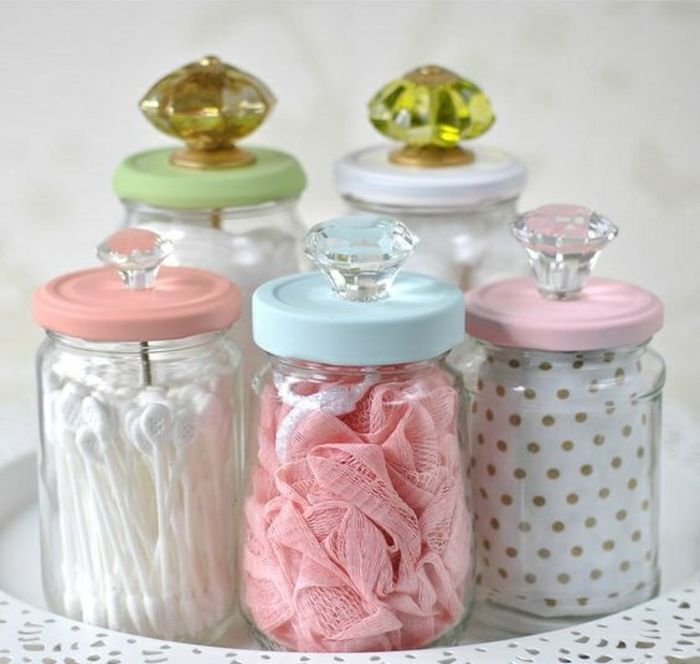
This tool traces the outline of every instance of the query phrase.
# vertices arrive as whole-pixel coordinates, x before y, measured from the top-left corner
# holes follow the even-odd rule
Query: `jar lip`
[[[141,355],[143,351],[142,341],[120,341],[90,340],[51,330],[46,330],[46,337],[57,343],[75,350],[84,351],[98,354],[102,353],[106,354]],[[175,339],[148,340],[148,349],[149,355],[156,355],[162,353],[177,351],[183,351],[209,345],[218,341],[223,342],[228,336],[228,330],[218,330]]]
[[[301,368],[316,371],[332,373],[400,373],[410,370],[418,370],[446,360],[450,353],[449,351],[428,359],[381,365],[341,365],[289,357],[280,356],[267,352],[266,354],[273,366],[278,365],[285,367]]]
[[[582,402],[601,402],[601,395],[618,393],[626,383],[618,383],[615,371],[620,368],[620,362],[651,362],[651,364],[637,364],[640,373],[651,365],[653,371],[642,391],[629,393],[630,402],[647,401],[656,398],[662,393],[666,378],[666,370],[663,358],[650,344],[651,338],[638,344],[581,351],[552,351],[504,346],[473,338],[477,350],[460,367],[465,376],[467,391],[475,395],[483,395],[482,390],[475,384],[482,368],[495,365],[493,370],[499,373],[502,385],[507,389],[526,390],[530,385],[521,383],[534,372],[547,375],[544,371],[552,374],[553,389],[560,389],[563,371],[569,376],[578,374],[587,380],[595,377],[596,389],[584,393],[575,400]],[[527,411],[536,412],[541,410],[537,403],[524,400],[520,407]],[[611,367],[607,376],[600,374],[605,367]],[[509,389],[507,376],[511,376],[513,383]],[[609,403],[604,403],[604,407],[611,407]],[[578,360],[582,362],[572,367]],[[551,365],[543,368],[544,363]],[[557,402],[561,405],[567,402]]]
[[[208,206],[198,207],[177,207],[166,205],[158,205],[132,198],[119,198],[126,208],[139,212],[151,212],[169,214],[174,216],[183,215],[201,215],[203,220],[209,220],[212,212],[217,212],[223,220],[227,220],[227,213],[236,217],[247,214],[254,215],[261,212],[267,212],[274,213],[276,209],[295,205],[300,199],[299,194],[276,200],[264,201],[259,203],[240,205],[230,205],[219,207]]]
[[[613,346],[589,349],[557,350],[550,350],[539,348],[515,346],[503,345],[483,339],[475,337],[470,337],[475,343],[485,348],[512,354],[513,352],[531,354],[540,356],[569,357],[579,355],[601,354],[607,352],[628,353],[640,352],[648,349],[653,338],[650,337],[645,340],[638,343]]]
[[[423,215],[427,216],[472,213],[486,213],[501,207],[516,206],[518,195],[506,198],[496,198],[476,204],[454,205],[437,205],[429,206],[413,205],[408,202],[398,203],[385,203],[359,198],[350,194],[343,194],[342,198],[352,206],[367,211],[399,216],[404,215]]]

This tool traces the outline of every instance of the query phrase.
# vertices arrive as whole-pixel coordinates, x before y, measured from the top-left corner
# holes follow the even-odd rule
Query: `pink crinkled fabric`
[[[252,479],[252,491],[245,504],[247,535],[244,557],[246,606],[258,630],[284,647],[295,650],[345,652],[420,648],[434,641],[465,617],[464,598],[472,576],[471,517],[467,510],[462,462],[458,437],[459,397],[448,376],[435,368],[400,380],[386,378],[369,385],[344,414],[331,414],[322,406],[312,408],[286,405],[272,384],[263,390],[258,436],[258,456]],[[313,395],[327,386],[295,384],[295,394]],[[286,437],[280,449],[280,426]]]

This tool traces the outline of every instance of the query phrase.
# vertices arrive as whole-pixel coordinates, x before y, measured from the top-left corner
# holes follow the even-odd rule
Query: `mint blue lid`
[[[337,365],[371,366],[428,360],[446,352],[464,339],[464,294],[451,284],[427,275],[407,272],[396,274],[419,240],[402,223],[381,215],[354,215],[317,225],[309,231],[305,245],[307,256],[316,262],[321,271],[281,277],[261,285],[253,295],[253,334],[256,344],[264,350],[278,356]]]

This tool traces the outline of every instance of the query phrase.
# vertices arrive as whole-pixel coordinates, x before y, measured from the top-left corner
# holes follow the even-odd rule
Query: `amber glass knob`
[[[370,121],[385,136],[404,143],[404,147],[391,153],[390,158],[396,163],[426,167],[465,164],[473,160],[473,154],[458,144],[462,141],[478,137],[487,131],[496,120],[489,98],[475,83],[437,65],[424,65],[384,85],[369,102]]]
[[[243,166],[254,161],[254,155],[236,146],[235,142],[250,134],[262,124],[275,103],[275,97],[265,84],[254,76],[223,62],[214,56],[208,56],[196,62],[186,65],[167,75],[153,85],[140,102],[140,107],[147,119],[158,129],[185,142],[186,147],[173,153],[172,162],[177,165],[198,168]]]

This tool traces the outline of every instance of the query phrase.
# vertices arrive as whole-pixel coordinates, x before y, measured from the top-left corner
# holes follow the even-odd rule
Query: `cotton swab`
[[[155,400],[159,395],[150,390],[148,395],[138,401],[149,404],[142,408],[133,409],[127,416],[128,437],[130,442],[147,463],[151,478],[151,483],[148,488],[140,497],[143,506],[148,503],[155,503],[155,524],[145,545],[150,559],[145,568],[149,570],[148,576],[153,582],[150,592],[146,593],[143,599],[156,631],[161,636],[176,636],[178,621],[171,592],[174,586],[167,541],[169,537],[164,492],[168,483],[167,472],[167,459],[161,459],[167,452],[165,443],[171,425],[155,424],[154,418],[170,417],[167,405]],[[144,420],[151,437],[147,436],[143,425]]]
[[[103,589],[104,595],[102,599],[107,613],[108,625],[112,627],[124,624],[125,609],[136,628],[143,629],[148,627],[143,611],[134,607],[121,605],[119,594],[117,587],[121,588],[121,592],[131,594],[135,592],[139,581],[135,582],[128,564],[128,558],[121,540],[117,535],[122,529],[118,516],[101,488],[102,478],[98,476],[98,468],[105,471],[104,441],[88,426],[83,426],[76,436],[76,445],[81,454],[87,477],[89,490],[96,518],[91,531],[93,541],[98,544],[102,563],[102,575],[95,587]]]
[[[67,383],[63,388],[58,399],[58,408],[62,427],[71,432],[75,432],[82,421],[82,401],[88,392],[80,386],[74,383]]]
[[[93,397],[87,397],[82,401],[81,411],[83,420],[92,424],[81,428],[75,442],[82,454],[90,485],[90,490],[99,515],[96,525],[96,532],[102,532],[105,537],[105,543],[101,550],[103,554],[107,545],[114,551],[110,557],[122,576],[122,581],[129,591],[137,587],[142,595],[147,592],[147,585],[144,560],[137,543],[134,541],[133,528],[123,503],[122,487],[116,473],[120,465],[114,452],[114,443],[105,441],[106,437],[114,438],[114,425],[106,406]],[[106,477],[111,501],[106,498],[100,481],[95,472],[95,464],[99,464]],[[137,624],[143,621],[142,610],[137,606],[127,607],[132,618]],[[118,614],[120,609],[114,605],[110,607],[111,614]],[[123,533],[123,546],[121,538],[116,538],[115,533]],[[133,584],[131,567],[137,576]],[[105,582],[106,587],[110,587],[109,581]],[[152,623],[154,616],[149,616]]]
[[[172,415],[167,405],[162,403],[151,403],[144,408],[137,422],[143,436],[150,446],[150,457],[153,464],[158,528],[158,536],[154,558],[159,564],[161,593],[159,602],[165,614],[164,636],[175,636],[171,632],[171,627],[176,621],[176,607],[171,595],[175,586],[172,570],[172,547],[168,515],[166,509],[167,479],[168,473],[166,461],[166,445],[172,434]]]
[[[56,377],[50,374],[53,378],[47,379],[55,390],[44,395],[41,406],[48,444],[43,450],[41,466],[47,469],[54,467],[56,489],[59,508],[57,511],[59,536],[61,544],[60,556],[62,577],[65,581],[62,590],[62,602],[67,615],[72,618],[80,619],[80,598],[76,587],[78,570],[78,554],[69,524],[72,520],[62,506],[67,505],[69,499],[65,466],[65,453],[62,446],[63,438],[60,434],[61,417],[59,407],[62,386]]]
[[[89,512],[85,510],[81,500],[81,484],[75,478],[75,473],[80,471],[80,464],[73,460],[74,434],[82,422],[81,404],[86,390],[80,385],[68,382],[56,395],[55,431],[53,455],[62,459],[55,464],[60,477],[61,494],[66,501],[60,505],[59,511],[67,512],[64,516],[64,523],[68,540],[68,525],[72,520],[76,526],[72,530],[75,546],[67,548],[65,555],[75,554],[74,569],[68,582],[64,582],[64,587],[69,593],[67,603],[73,604],[74,591],[70,590],[75,582],[80,600],[80,616],[100,621],[101,615],[97,606],[99,602],[94,596],[91,580],[100,575],[100,558],[94,542],[89,539],[86,520],[89,516]]]
[[[226,443],[231,433],[231,421],[224,417],[225,409],[220,395],[230,394],[227,383],[222,381],[216,394],[202,393],[195,397],[193,401],[201,423],[202,436],[199,473],[199,487],[192,493],[194,500],[191,506],[199,515],[194,522],[206,561],[206,592],[208,608],[214,619],[230,610],[232,589],[232,570],[228,553],[233,545],[230,534],[234,523],[232,511],[234,507],[232,497],[235,491],[232,485],[236,475],[231,468],[231,457],[233,452]],[[229,528],[221,528],[220,523],[229,524]]]
[[[106,498],[101,496],[103,513],[100,526],[107,529],[107,535],[112,551],[106,565],[110,571],[110,581],[107,586],[107,601],[109,624],[115,627],[123,623],[124,609],[115,586],[121,586],[128,599],[125,600],[126,611],[135,627],[140,631],[148,628],[148,621],[141,603],[134,601],[135,596],[146,591],[145,582],[145,571],[136,569],[135,582],[129,568],[139,562],[128,554],[134,549],[143,561],[140,547],[143,543],[143,535],[136,521],[124,517],[130,513],[124,502],[121,479],[124,475],[124,463],[116,453],[115,448],[118,444],[117,427],[118,418],[113,413],[110,406],[95,396],[88,396],[83,399],[81,410],[83,420],[95,435],[95,438],[83,438],[85,461],[100,465],[107,476],[107,485],[110,491]],[[126,548],[116,533],[128,530],[124,537]],[[112,571],[116,567],[123,578],[115,579]],[[139,541],[132,543],[130,534],[134,531]]]
[[[60,534],[61,548],[61,568],[63,583],[63,605],[67,615],[75,620],[81,618],[80,597],[76,586],[81,566],[79,559],[80,553],[77,546],[75,534],[76,517],[72,509],[72,500],[69,493],[71,489],[68,482],[67,473],[71,471],[66,468],[67,462],[66,457],[67,453],[60,442],[53,454],[56,473],[57,496],[59,505],[58,514],[58,526]]]
[[[84,425],[80,425],[76,433],[73,446],[79,453],[80,458],[69,461],[74,469],[84,471],[87,478],[87,492],[90,499],[83,502],[81,495],[86,486],[77,491],[74,485],[74,498],[77,510],[84,511],[88,520],[81,523],[80,536],[91,551],[92,567],[90,577],[83,580],[82,607],[84,621],[103,625],[107,619],[106,597],[102,593],[108,587],[107,572],[104,562],[110,555],[105,550],[106,544],[100,536],[104,531],[105,522],[109,523],[98,482],[95,478],[93,464],[98,452],[99,441],[93,431]]]
[[[199,432],[196,415],[188,404],[178,405],[172,428],[172,442],[175,449],[175,456],[165,503],[166,514],[170,515],[170,525],[175,536],[180,538],[179,545],[174,547],[176,554],[174,563],[178,566],[176,574],[180,596],[179,603],[182,617],[191,633],[198,633],[203,625],[200,606],[203,599],[201,595],[197,568],[194,564],[196,552],[188,541],[188,534],[185,524],[183,502],[192,490],[187,480],[186,463],[189,448],[196,443]]]

